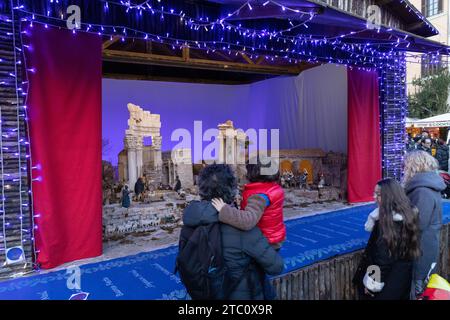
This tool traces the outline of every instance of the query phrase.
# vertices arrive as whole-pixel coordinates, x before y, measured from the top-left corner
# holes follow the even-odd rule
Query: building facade
[[[449,15],[450,0],[409,0],[433,25],[439,32],[439,34],[431,37],[429,39],[448,45],[450,42],[450,13]],[[439,64],[431,64],[427,61],[421,55],[415,54],[415,57],[409,58],[407,65],[407,72],[408,94],[413,96],[416,91],[416,89],[412,81],[423,76],[432,75],[438,68]],[[444,57],[443,63],[448,64],[447,57]]]

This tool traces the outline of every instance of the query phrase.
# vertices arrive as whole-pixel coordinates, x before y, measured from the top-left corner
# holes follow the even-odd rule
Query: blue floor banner
[[[65,270],[0,282],[0,300],[109,300],[113,299],[128,300],[176,300],[189,299],[179,277],[173,273],[175,258],[178,250],[176,245],[167,248],[101,262],[83,265],[79,268],[81,281],[78,288],[74,288],[71,278],[77,269]],[[351,252],[364,248],[369,236],[363,227],[368,214],[374,209],[375,205],[364,205],[317,215],[295,219],[286,222],[287,230],[287,239],[280,251],[285,261],[284,274],[334,256]],[[444,203],[444,223],[450,223],[450,203]]]

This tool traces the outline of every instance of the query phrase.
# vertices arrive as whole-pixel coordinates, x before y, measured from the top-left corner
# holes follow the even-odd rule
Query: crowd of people
[[[203,169],[199,175],[198,184],[201,200],[191,202],[184,211],[183,218],[184,225],[181,232],[176,266],[182,282],[193,299],[272,299],[277,298],[266,275],[282,274],[284,266],[279,250],[286,239],[286,229],[283,219],[284,192],[279,183],[279,173],[269,176],[261,174],[262,163],[269,163],[257,160],[255,164],[247,164],[247,176],[249,183],[243,187],[241,206],[235,206],[235,198],[238,193],[236,178],[230,167],[223,164],[213,164]],[[442,212],[441,193],[446,185],[437,172],[440,166],[437,160],[428,152],[419,149],[409,152],[405,160],[405,174],[402,184],[393,179],[380,180],[375,186],[374,197],[377,207],[368,217],[365,228],[371,234],[363,258],[353,279],[362,299],[418,299],[426,286],[427,275],[433,263],[438,263],[439,247],[439,236],[442,223]],[[374,266],[380,270],[377,278],[372,275]]]
[[[438,138],[433,138],[428,131],[423,131],[421,134],[414,137],[408,134],[407,136],[406,147],[407,151],[419,150],[424,151],[436,158],[439,164],[439,168],[440,170],[448,172],[449,166],[449,147],[447,143],[443,140]]]

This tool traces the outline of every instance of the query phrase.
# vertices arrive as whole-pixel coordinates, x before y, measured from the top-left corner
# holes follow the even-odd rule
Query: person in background
[[[181,182],[178,175],[177,177],[176,175],[176,180],[174,188],[174,191],[179,192],[181,188]]]
[[[423,151],[428,153],[428,154],[432,155],[432,151],[431,146],[432,148],[432,142],[431,138],[426,138],[422,139],[420,144],[418,145],[417,150]]]
[[[122,207],[127,208],[129,208],[131,204],[130,197],[130,192],[128,186],[129,185],[125,185],[122,192]]]
[[[436,158],[439,164],[439,170],[445,171],[448,172],[449,152],[449,148],[442,139],[438,139],[437,142]]]
[[[299,188],[301,189],[306,188],[304,189],[309,189],[308,184],[308,176],[309,174],[306,168],[304,168],[303,172],[300,177],[300,183]]]
[[[415,150],[417,146],[414,140],[411,136],[410,134],[406,134],[405,138],[406,150],[409,151]]]
[[[143,194],[143,193],[145,190],[145,186],[144,181],[142,177],[139,177],[135,184],[134,188],[136,199],[137,201],[141,201]]]
[[[445,183],[437,172],[439,166],[437,160],[428,153],[423,151],[414,151],[407,154],[404,165],[404,178],[403,182],[406,193],[411,202],[419,211],[419,227],[421,234],[420,242],[422,255],[416,261],[414,265],[412,293],[411,297],[414,298],[420,295],[424,288],[424,283],[433,262],[439,263],[439,244],[440,232],[442,225],[442,202],[441,193],[446,187]]]
[[[389,178],[378,182],[375,188],[374,195],[377,207],[369,216],[364,229],[371,233],[362,261],[353,280],[358,287],[362,299],[369,300],[406,300],[410,298],[413,264],[414,260],[419,257],[420,253],[418,218],[417,210],[413,209],[401,185],[393,179]]]
[[[259,300],[268,299],[265,295],[265,284],[266,274],[276,275],[281,273],[285,267],[282,257],[271,247],[259,228],[255,227],[247,231],[242,231],[228,224],[221,224],[221,235],[224,261],[229,271],[230,281],[237,282],[229,297],[230,300]],[[200,173],[198,183],[201,201],[192,201],[183,212],[183,225],[192,227],[219,222],[219,215],[211,202],[212,198],[221,199],[227,204],[231,204],[234,200],[237,188],[236,178],[228,165],[222,164],[213,164],[204,168]]]

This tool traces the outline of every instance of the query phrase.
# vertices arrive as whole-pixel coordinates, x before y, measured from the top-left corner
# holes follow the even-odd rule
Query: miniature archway
[[[125,133],[124,144],[127,151],[128,177],[128,184],[132,187],[142,173],[143,167],[143,156],[144,138],[151,137],[153,146],[155,150],[155,157],[154,162],[156,170],[162,170],[162,165],[161,144],[162,138],[160,132],[161,127],[160,116],[159,114],[152,114],[148,111],[145,111],[140,107],[129,102],[127,106],[130,114],[128,122],[128,128]]]
[[[287,160],[282,160],[280,164],[280,173],[282,174],[286,172],[293,172],[293,166],[291,161]]]

